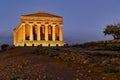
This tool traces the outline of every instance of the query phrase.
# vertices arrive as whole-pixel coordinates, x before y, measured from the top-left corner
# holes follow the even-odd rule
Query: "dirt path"
[[[31,48],[25,47],[27,48],[18,48],[12,49],[8,51],[2,52],[0,54],[0,80],[15,80],[19,79],[22,80],[77,80],[75,75],[75,71],[69,68],[64,65],[50,61],[49,60],[44,58],[40,56],[38,56],[27,54],[29,53],[35,50],[33,49],[35,48]]]

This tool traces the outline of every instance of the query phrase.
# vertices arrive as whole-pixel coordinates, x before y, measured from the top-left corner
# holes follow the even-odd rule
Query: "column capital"
[[[21,22],[23,24],[29,24],[29,22],[27,21],[23,22],[25,23]]]
[[[41,24],[36,24],[37,26],[41,26]]]
[[[21,23],[21,25],[25,25],[25,23]]]
[[[62,27],[65,25],[62,24],[58,26]]]
[[[49,26],[51,24],[44,24],[45,26]]]
[[[54,27],[57,25],[52,25]]]
[[[31,23],[32,24],[28,24],[31,26],[35,25]]]

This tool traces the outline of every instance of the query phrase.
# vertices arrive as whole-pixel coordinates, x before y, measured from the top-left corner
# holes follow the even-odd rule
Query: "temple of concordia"
[[[43,46],[63,46],[66,44],[63,41],[62,26],[63,28],[63,18],[60,16],[55,15],[50,13],[44,12],[37,12],[35,13],[23,15],[20,18],[20,22],[18,26],[13,30],[14,34],[14,46],[40,46],[38,45]]]

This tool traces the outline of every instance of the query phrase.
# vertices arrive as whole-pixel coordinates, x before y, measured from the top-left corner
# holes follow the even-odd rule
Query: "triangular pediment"
[[[21,15],[23,16],[36,17],[52,17],[63,18],[61,16],[57,16],[57,15],[46,12],[42,11],[41,12],[31,13],[32,14]]]

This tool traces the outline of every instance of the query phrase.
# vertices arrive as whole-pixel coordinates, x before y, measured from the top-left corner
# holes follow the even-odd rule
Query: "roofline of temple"
[[[59,16],[55,14],[50,13],[43,11],[39,11],[41,12],[35,12],[30,14],[20,15],[23,16],[36,17],[51,17],[60,18],[64,18],[61,16]]]

